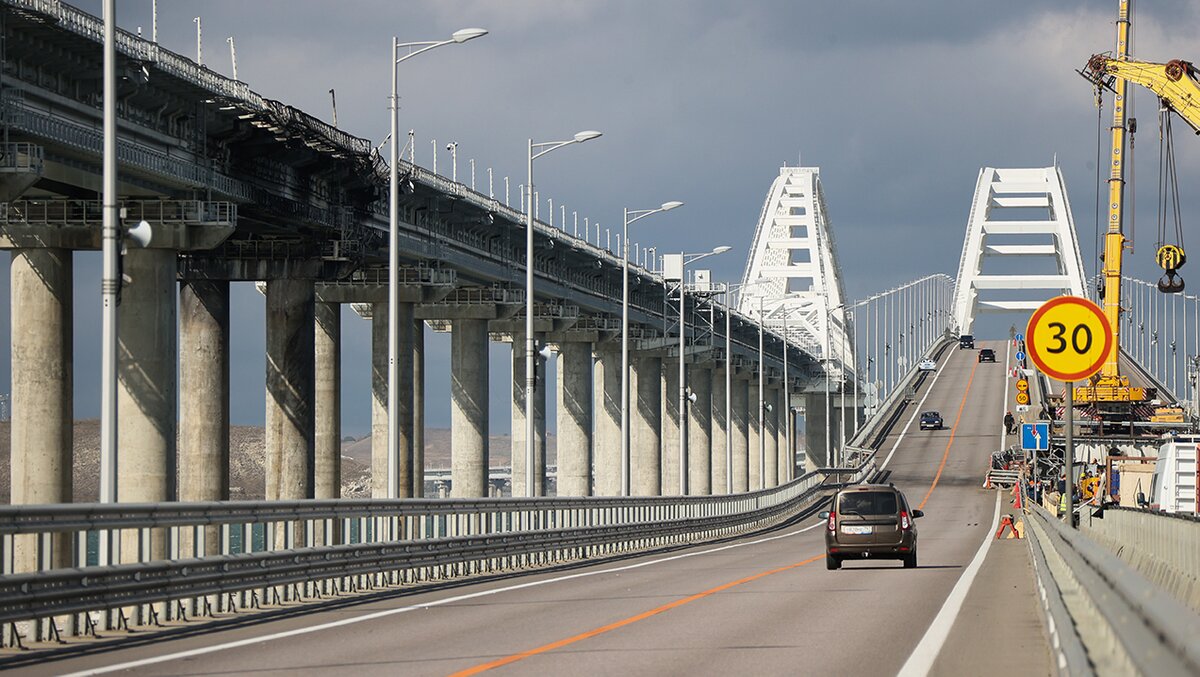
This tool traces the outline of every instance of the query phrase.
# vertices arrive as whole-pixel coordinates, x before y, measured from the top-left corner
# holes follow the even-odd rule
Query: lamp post
[[[687,446],[688,442],[687,423],[687,402],[686,367],[685,298],[686,266],[701,259],[731,251],[731,246],[719,246],[708,252],[697,254],[680,253],[680,270],[679,291],[680,295],[679,312],[679,404],[678,416],[679,436],[679,481],[680,495],[687,495]]]
[[[399,210],[398,147],[399,120],[398,109],[398,66],[401,62],[442,45],[462,43],[487,34],[487,30],[480,28],[467,28],[455,32],[448,40],[401,43],[394,36],[391,51],[392,70],[390,106],[391,124],[389,162],[389,233],[388,354],[388,497],[395,498],[400,494],[397,472],[399,465],[398,433],[399,422],[397,383],[398,377],[397,347],[398,329],[398,278],[399,259],[398,214]],[[410,51],[399,57],[399,52],[403,47]]]
[[[531,137],[528,141],[526,195],[526,263],[525,378],[525,420],[526,492],[529,497],[534,497],[534,418],[531,405],[535,388],[535,343],[533,333],[534,295],[534,200],[533,163],[537,158],[567,145],[584,142],[602,136],[600,131],[589,130],[577,132],[571,140],[535,143]]]
[[[630,474],[629,397],[628,309],[629,305],[629,264],[628,257],[629,225],[641,219],[656,213],[667,211],[683,205],[681,201],[670,201],[662,204],[659,208],[653,209],[631,210],[626,208],[624,212],[622,246],[622,269],[623,273],[621,361],[621,496],[630,496]]]

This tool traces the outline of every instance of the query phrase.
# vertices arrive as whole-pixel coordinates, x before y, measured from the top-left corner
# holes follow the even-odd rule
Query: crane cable
[[[1178,293],[1184,289],[1183,280],[1175,273],[1186,261],[1183,245],[1183,235],[1170,107],[1163,101],[1159,111],[1159,147],[1157,211],[1157,226],[1158,246],[1155,260],[1166,273],[1157,285],[1163,293]],[[1173,222],[1174,234],[1172,241],[1168,241],[1168,221]]]

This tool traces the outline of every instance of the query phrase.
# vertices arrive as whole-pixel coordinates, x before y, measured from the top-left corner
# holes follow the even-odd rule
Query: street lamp
[[[398,64],[424,52],[444,45],[462,43],[487,34],[487,30],[480,28],[467,28],[455,32],[448,40],[401,43],[394,36],[391,51],[392,70],[390,103],[391,121],[389,164],[389,256],[388,339],[389,350],[388,363],[388,495],[392,499],[399,496],[397,470],[399,466],[398,432],[399,422],[397,383],[398,377],[397,347],[398,329],[399,225],[398,130],[399,126],[398,103]],[[405,55],[399,56],[401,48],[409,49]]]
[[[534,202],[533,161],[540,157],[567,145],[584,142],[602,136],[601,131],[585,130],[577,133],[570,140],[535,143],[532,138],[528,139],[526,198],[526,259],[525,384],[525,417],[526,495],[534,497],[534,419],[531,406],[533,401],[535,385],[535,343],[533,333],[534,295]]]
[[[685,347],[686,343],[685,322],[685,294],[686,266],[701,259],[731,251],[731,246],[718,246],[709,252],[694,254],[679,253],[680,269],[679,291],[680,295],[679,312],[679,406],[678,416],[679,436],[679,481],[680,495],[687,495],[687,451],[688,435],[686,426],[687,422],[687,392],[685,367],[686,363]]]
[[[624,210],[624,219],[622,243],[623,292],[622,299],[622,325],[621,410],[621,496],[629,496],[630,492],[629,403],[629,377],[628,322],[629,290],[628,255],[629,225],[647,216],[682,206],[684,202],[676,201],[664,202],[658,209]]]

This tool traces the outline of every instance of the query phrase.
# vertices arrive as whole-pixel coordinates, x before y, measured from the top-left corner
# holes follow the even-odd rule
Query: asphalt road
[[[991,674],[1047,674],[1050,665],[1036,612],[1023,542],[1011,541],[990,549],[958,613],[935,618],[994,527],[998,495],[980,487],[990,453],[999,446],[1004,392],[1004,344],[991,343],[1001,362],[977,365],[974,351],[951,349],[943,354],[936,379],[928,376],[910,407],[882,447],[890,478],[926,516],[918,521],[919,568],[905,571],[898,561],[855,561],[834,572],[824,568],[822,523],[812,516],[785,528],[732,541],[557,572],[546,572],[403,596],[38,665],[28,672],[46,674],[114,667],[137,674],[174,675],[274,674],[437,675],[476,673],[557,675],[896,674],[920,644],[926,661],[914,660],[919,672]],[[930,408],[943,412],[946,430],[921,432],[913,414]],[[979,651],[995,640],[1005,661],[979,660]],[[932,624],[950,639],[945,645],[922,641]]]

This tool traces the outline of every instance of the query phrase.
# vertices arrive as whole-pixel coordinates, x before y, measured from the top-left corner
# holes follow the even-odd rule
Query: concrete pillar
[[[118,500],[122,502],[154,502],[176,500],[177,370],[176,251],[172,250],[131,248],[124,256],[123,271],[131,280],[122,291],[118,331]],[[165,553],[160,543],[155,545],[155,557]]]
[[[778,387],[770,386],[765,389],[764,394],[766,401],[762,414],[764,418],[764,439],[765,447],[763,475],[764,487],[770,488],[778,485],[778,427],[779,395],[780,391]],[[765,407],[770,407],[769,412]]]
[[[826,456],[826,437],[829,427],[829,423],[826,418],[825,397],[823,393],[810,393],[805,395],[805,438],[806,464],[808,471],[820,467],[829,467],[830,461]],[[830,415],[834,414],[831,408]]]
[[[778,412],[778,480],[781,485],[793,479],[794,466],[795,462],[792,450],[789,445],[789,439],[794,444],[794,433],[789,437],[789,429],[793,429],[794,420],[791,410],[790,393],[785,389],[780,394],[780,404]]]
[[[660,461],[661,457],[662,381],[662,359],[655,357],[639,357],[631,360],[633,373],[631,379],[632,384],[631,393],[636,393],[636,400],[631,412],[631,459],[630,463],[631,483],[631,496],[648,496],[661,495]]]
[[[425,455],[425,357],[425,320],[413,320],[412,347],[413,362],[412,366],[413,380],[413,431],[412,440],[413,452],[412,475],[413,487],[411,495],[416,498],[424,497]]]
[[[596,473],[594,491],[597,496],[620,496],[621,489],[621,354],[619,345],[607,344],[596,348],[595,385],[595,401],[599,404],[596,408],[594,459]],[[632,430],[633,416],[631,411],[630,424]]]
[[[732,470],[734,493],[740,493],[748,491],[749,483],[749,425],[750,407],[749,396],[750,384],[747,380],[732,380],[731,411],[733,431],[732,438],[733,465]]]
[[[388,425],[387,402],[388,352],[388,302],[374,302],[371,309],[371,455],[372,476],[371,498],[387,498],[388,447],[387,443]]]
[[[316,303],[314,310],[315,323],[314,330],[314,485],[313,489],[314,499],[341,499],[341,399],[340,395],[341,367],[340,351],[341,335],[341,303]]]
[[[10,268],[11,366],[12,408],[10,436],[11,503],[15,504],[72,503],[73,429],[73,361],[72,338],[73,283],[72,252],[67,249],[13,249]],[[36,536],[14,537],[13,571],[18,573],[38,569]],[[51,543],[54,559],[42,563],[46,568],[70,566],[70,534],[61,534]]]
[[[724,369],[713,370],[711,377],[711,433],[710,437],[711,447],[711,494],[727,494],[727,479],[729,471],[727,453],[727,438],[728,422],[726,418],[726,378]]]
[[[525,441],[526,430],[525,379],[525,341],[522,334],[512,342],[512,376],[511,380],[512,408],[511,441],[512,496],[525,497],[532,495],[527,491],[527,451]],[[537,381],[534,392],[533,414],[534,418],[534,487],[533,496],[546,496],[546,386],[545,381],[546,359],[537,352],[535,372]]]
[[[181,283],[179,293],[180,392],[179,477],[178,497],[180,501],[217,501],[230,499],[229,412],[230,383],[229,362],[230,333],[229,314],[229,281],[190,280]],[[220,554],[219,527],[208,527],[205,532],[205,552],[193,552],[190,530],[181,530],[181,552],[184,556]]]
[[[559,345],[558,361],[557,438],[557,496],[591,496],[592,433],[593,369],[591,343],[571,342]]]
[[[488,481],[489,388],[488,383],[488,340],[487,321],[471,319],[452,320],[451,354],[452,438],[452,477],[451,495],[457,498],[486,496]]]
[[[704,365],[690,365],[688,376],[689,385],[696,399],[689,407],[688,450],[688,494],[693,495],[708,495],[712,493],[711,477],[712,455],[712,382],[713,372]]]
[[[266,500],[286,500],[311,498],[313,493],[314,412],[314,287],[312,281],[281,279],[266,281],[266,339],[267,362],[266,387]]]
[[[679,362],[675,359],[663,359],[663,380],[661,430],[661,440],[662,456],[661,467],[662,495],[678,495],[680,486],[679,473],[679,454],[681,430],[679,424]]]
[[[761,460],[760,456],[762,449],[760,445],[761,436],[762,406],[759,396],[758,382],[752,380],[748,386],[747,429],[748,437],[748,491],[756,491],[762,488],[761,479]]]

